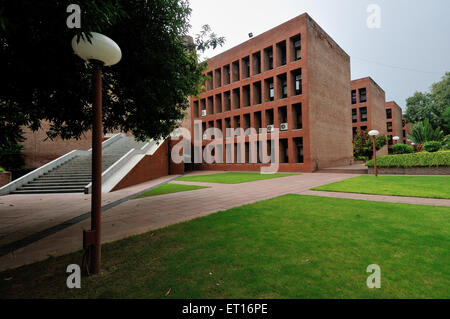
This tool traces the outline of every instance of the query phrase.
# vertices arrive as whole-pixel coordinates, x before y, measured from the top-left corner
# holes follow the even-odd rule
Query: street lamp
[[[397,136],[394,136],[393,139],[395,142],[395,144],[397,144],[399,139],[401,138]]]
[[[88,251],[90,255],[90,272],[96,274],[100,273],[101,251],[101,185],[102,163],[102,66],[110,66],[119,62],[122,55],[119,46],[111,39],[101,34],[95,32],[91,32],[92,36],[89,43],[85,36],[77,41],[77,35],[72,40],[72,47],[75,53],[84,60],[94,65],[95,71],[93,86],[94,99],[93,106],[92,153],[92,184],[91,207],[91,230],[83,232],[83,245]]]
[[[379,131],[375,130],[371,130],[368,134],[372,137],[373,146],[373,150],[374,166],[374,174],[377,178],[377,174],[376,157],[376,140],[375,138],[378,134],[379,136]]]

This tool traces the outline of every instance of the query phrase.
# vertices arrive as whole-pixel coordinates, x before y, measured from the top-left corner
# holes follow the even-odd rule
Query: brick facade
[[[353,136],[356,135],[357,130],[364,130],[368,131],[373,130],[378,130],[381,135],[387,135],[386,122],[386,112],[385,91],[370,77],[363,78],[351,81],[351,113]],[[388,151],[388,147],[386,146],[377,152],[377,156],[383,155],[387,155]]]
[[[0,172],[0,187],[1,187],[11,182],[12,176],[11,177],[11,172]]]
[[[450,166],[439,166],[437,167],[377,167],[377,173],[381,175],[445,175],[450,176]],[[375,173],[373,167],[368,167],[368,173],[371,174]]]
[[[350,89],[350,58],[307,14],[303,14],[231,49],[210,59],[208,63],[207,73],[211,78],[206,84],[206,91],[198,96],[191,99],[191,131],[202,136],[207,128],[219,128],[223,133],[222,145],[226,145],[225,128],[255,128],[257,133],[269,125],[281,130],[279,136],[280,171],[313,171],[317,168],[351,164],[352,160],[351,129],[348,123],[349,106],[347,93]],[[260,159],[251,158],[251,149],[257,145],[246,136],[243,150],[237,150],[238,137],[234,138],[235,153],[242,151],[245,155],[245,163],[236,163],[236,156],[233,164],[227,162],[226,154],[223,150],[223,164],[196,164],[197,169],[242,170],[259,170],[262,165]],[[202,140],[203,148],[211,142],[208,140]],[[201,121],[201,126],[195,126],[194,121]],[[262,140],[262,135],[258,135],[258,140]]]
[[[398,106],[396,102],[392,101],[386,103],[386,128],[389,140],[388,147],[388,153],[392,155],[392,146],[397,143],[404,143],[403,134],[403,128],[402,119],[403,121],[402,113],[402,109]],[[392,139],[397,136],[401,139],[396,142]]]
[[[53,140],[48,139],[46,133],[50,125],[47,121],[41,123],[42,128],[35,132],[33,132],[27,128],[23,128],[25,140],[21,143],[23,146],[23,152],[25,160],[25,169],[35,169],[73,150],[87,150],[91,148],[91,131],[87,132],[78,140],[74,139],[64,140],[58,137]]]

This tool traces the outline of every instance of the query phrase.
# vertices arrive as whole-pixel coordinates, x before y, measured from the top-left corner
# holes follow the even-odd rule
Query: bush
[[[4,170],[1,166],[0,168],[0,173],[3,172],[4,172]]]
[[[431,141],[424,143],[423,147],[425,151],[430,152],[436,152],[440,150],[442,146],[442,143],[437,141]]]
[[[421,167],[444,166],[450,166],[450,151],[439,151],[441,152],[428,153],[426,152],[410,154],[390,155],[385,156],[377,157],[377,167]],[[366,163],[366,166],[374,167],[373,159]]]
[[[412,146],[404,144],[396,144],[392,147],[394,154],[408,154],[413,153],[413,149],[414,150]]]
[[[442,149],[445,150],[450,150],[450,144],[447,144],[443,146]]]
[[[354,161],[364,161],[364,162],[368,160],[369,158],[366,156],[355,156],[354,159]]]

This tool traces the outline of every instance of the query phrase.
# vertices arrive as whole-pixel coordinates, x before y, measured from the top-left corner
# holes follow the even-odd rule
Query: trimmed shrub
[[[1,166],[0,168],[0,173],[3,172],[4,172],[4,170]]]
[[[408,154],[413,153],[413,149],[414,150],[412,146],[404,144],[396,144],[392,147],[394,154]]]
[[[439,151],[441,152],[428,153],[426,152],[410,154],[390,155],[385,156],[377,157],[377,167],[425,167],[450,166],[450,151]],[[369,160],[365,165],[371,167],[374,165],[373,160]]]
[[[450,144],[447,144],[443,146],[442,149],[445,150],[450,150]]]
[[[442,143],[437,141],[431,141],[424,143],[423,147],[425,151],[430,152],[436,152],[440,150],[442,146]]]

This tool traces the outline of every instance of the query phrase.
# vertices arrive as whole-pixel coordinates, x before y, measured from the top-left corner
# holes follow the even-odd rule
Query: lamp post
[[[394,136],[393,139],[395,142],[394,144],[397,144],[399,139],[401,138],[398,136]]]
[[[90,256],[90,273],[97,274],[100,272],[101,254],[101,190],[102,158],[102,67],[114,65],[120,61],[122,55],[119,46],[111,39],[101,34],[95,32],[91,32],[91,42],[87,41],[86,37],[82,38],[77,43],[76,35],[72,40],[72,47],[75,53],[85,61],[93,64],[95,68],[93,87],[93,104],[92,108],[93,112],[92,145],[92,185],[91,208],[91,230],[83,232],[83,246],[89,249]]]
[[[415,144],[413,141],[411,144],[413,147],[414,153],[416,149],[415,148]]]
[[[375,138],[378,134],[379,136],[379,131],[375,130],[371,130],[368,134],[372,137],[373,146],[373,150],[374,166],[374,174],[377,178],[377,174],[376,157],[376,140]]]

